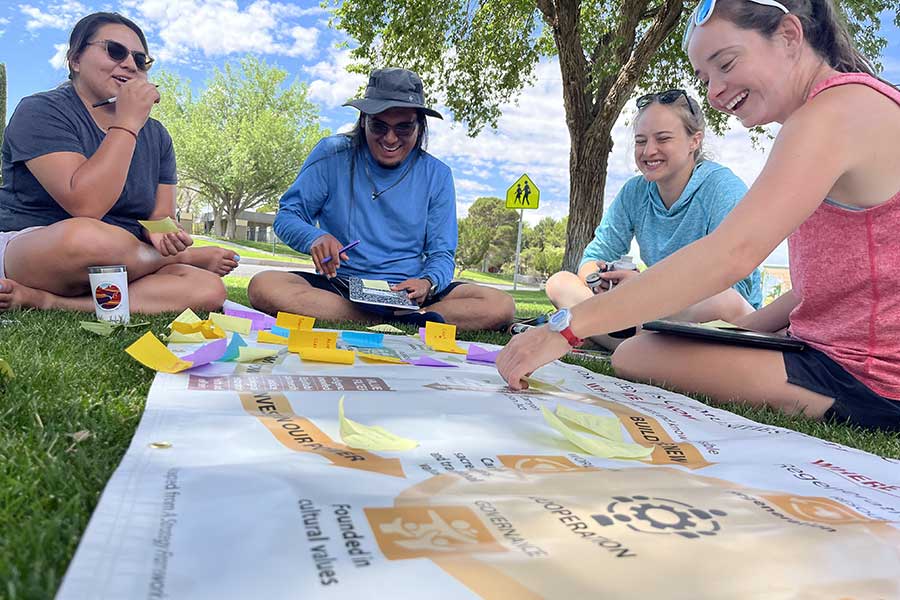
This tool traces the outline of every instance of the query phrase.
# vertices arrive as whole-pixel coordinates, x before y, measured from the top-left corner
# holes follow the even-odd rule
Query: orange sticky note
[[[274,334],[269,331],[260,331],[257,336],[257,342],[264,343],[286,345],[288,344],[288,338]]]
[[[298,352],[303,349],[310,348],[328,350],[336,348],[338,332],[330,332],[307,330],[296,330],[291,330],[288,345],[289,352]]]
[[[309,330],[313,328],[315,323],[315,318],[286,312],[278,311],[276,319],[276,325],[283,328],[291,330]]]
[[[156,371],[168,373],[177,373],[191,367],[193,363],[179,358],[175,355],[159,341],[153,333],[148,331],[124,351],[143,365]]]
[[[355,354],[353,351],[332,349],[324,349],[308,347],[300,348],[299,355],[305,361],[325,362],[343,364],[353,364],[355,360]]]
[[[435,350],[452,353],[461,354],[467,354],[466,350],[458,346],[456,342],[456,326],[447,324],[435,323],[430,321],[426,323],[426,344]]]

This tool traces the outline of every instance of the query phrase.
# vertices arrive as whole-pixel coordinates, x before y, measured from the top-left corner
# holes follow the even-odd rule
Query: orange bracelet
[[[125,127],[113,125],[114,126],[111,126],[107,127],[107,134],[110,130],[117,129],[122,130],[127,132],[133,136],[136,142],[138,138],[138,137],[137,133]]]

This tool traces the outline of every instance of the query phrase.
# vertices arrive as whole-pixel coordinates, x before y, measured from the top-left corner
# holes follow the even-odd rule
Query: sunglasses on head
[[[637,99],[636,104],[639,109],[642,109],[656,101],[662,104],[672,104],[683,96],[692,115],[696,116],[695,110],[685,90],[681,89],[672,89],[663,92],[646,94]]]
[[[682,48],[686,53],[688,43],[695,27],[702,26],[712,17],[717,0],[702,0],[692,13],[684,34],[682,42]],[[760,5],[768,6],[780,9],[785,14],[790,14],[789,9],[779,2],[775,0],[747,0]]]
[[[90,42],[85,45],[104,45],[106,52],[111,59],[117,62],[122,62],[126,60],[129,54],[133,57],[136,67],[142,71],[148,71],[153,63],[154,59],[143,52],[139,51],[132,51],[122,44],[112,40],[99,40]]]
[[[416,131],[417,121],[403,122],[392,126],[380,120],[368,116],[365,121],[367,129],[373,134],[380,137],[385,135],[392,130],[397,137],[402,138],[410,137]]]

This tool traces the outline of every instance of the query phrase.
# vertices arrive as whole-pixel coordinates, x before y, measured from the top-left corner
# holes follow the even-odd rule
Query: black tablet
[[[806,348],[806,344],[799,340],[781,334],[765,333],[733,328],[720,328],[703,324],[662,320],[648,322],[643,325],[644,330],[659,332],[665,334],[675,335],[728,344],[784,351],[801,351]]]

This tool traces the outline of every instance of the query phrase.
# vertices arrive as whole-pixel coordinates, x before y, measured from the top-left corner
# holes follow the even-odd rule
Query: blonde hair
[[[703,133],[698,146],[694,153],[695,164],[710,159],[703,147],[703,140],[705,136],[706,123],[700,104],[685,93],[673,102],[669,103],[658,102],[658,94],[654,100],[639,108],[632,127],[636,130],[638,122],[643,113],[652,105],[658,104],[676,113],[680,119],[688,137],[692,137],[699,132]]]

